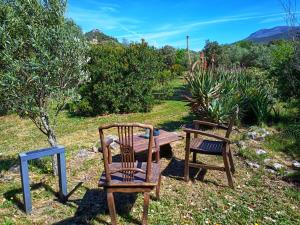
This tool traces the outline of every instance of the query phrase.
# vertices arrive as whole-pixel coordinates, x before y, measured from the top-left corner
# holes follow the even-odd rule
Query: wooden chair
[[[233,160],[232,152],[230,148],[230,142],[229,138],[231,133],[235,117],[234,115],[229,122],[228,126],[223,125],[204,121],[194,120],[192,126],[184,126],[183,130],[186,134],[186,140],[185,167],[184,176],[186,181],[190,180],[189,179],[189,167],[193,167],[198,168],[225,171],[227,176],[229,186],[233,188],[233,182],[232,175],[235,171]],[[201,163],[197,163],[196,156],[197,158],[197,154],[201,154],[221,156],[223,157],[224,167],[212,165]],[[226,133],[225,137],[205,132],[200,130],[201,124],[202,126],[225,129]],[[200,135],[215,139],[217,140],[212,140],[200,138],[197,136]],[[193,157],[192,162],[189,161],[190,153],[193,153]],[[191,138],[191,134],[194,134],[194,138]]]
[[[160,162],[152,162],[152,148],[154,143],[153,134],[153,126],[135,123],[133,124],[115,124],[104,126],[99,128],[100,137],[103,151],[104,164],[105,170],[102,175],[99,182],[99,186],[104,188],[107,193],[108,206],[112,224],[117,224],[115,206],[113,193],[118,192],[131,193],[140,192],[144,193],[144,200],[142,224],[147,224],[148,208],[149,204],[150,192],[156,187],[156,198],[159,199],[160,185],[161,181]],[[134,129],[139,129],[141,128],[150,130],[150,135],[148,143],[147,160],[146,162],[141,162],[135,161],[133,142],[133,135]],[[111,157],[111,153],[109,147],[110,141],[105,142],[104,130],[111,128],[117,129],[119,139],[121,162],[112,162]]]

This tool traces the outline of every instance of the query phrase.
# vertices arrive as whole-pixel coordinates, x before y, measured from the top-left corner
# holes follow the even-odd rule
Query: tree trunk
[[[57,145],[56,136],[53,131],[54,130],[50,129],[48,135],[48,141],[51,146],[52,147],[56,147]],[[56,176],[58,175],[57,157],[57,155],[56,154],[54,155],[52,155],[52,163],[53,175]]]
[[[47,114],[45,113],[41,113],[40,118],[44,128],[46,131],[47,138],[49,143],[51,147],[56,147],[57,145],[56,135],[55,135],[54,131],[50,125],[49,120],[49,118]],[[53,155],[52,158],[52,163],[53,175],[56,176],[58,175],[57,156],[58,155]]]

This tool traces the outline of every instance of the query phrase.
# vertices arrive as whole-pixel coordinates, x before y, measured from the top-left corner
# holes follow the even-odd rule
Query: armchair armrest
[[[193,123],[201,125],[209,126],[213,127],[217,127],[227,130],[228,128],[228,127],[222,124],[219,124],[205,121],[197,120],[193,120]]]
[[[203,135],[209,137],[215,138],[219,140],[223,141],[227,143],[230,143],[230,140],[228,138],[222,137],[218,135],[213,134],[198,130],[187,127],[184,126],[183,129],[183,131],[187,133],[191,133]]]

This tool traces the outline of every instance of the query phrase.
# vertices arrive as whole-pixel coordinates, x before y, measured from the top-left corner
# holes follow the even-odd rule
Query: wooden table
[[[165,130],[160,130],[160,134],[158,136],[154,136],[154,137],[160,148],[161,151],[162,149],[163,148],[161,147],[170,145],[170,143],[183,139],[183,137],[173,132],[163,131]],[[146,151],[148,147],[149,139],[140,134],[138,135],[134,135],[133,140],[134,144],[133,145],[135,153],[140,153]],[[153,147],[152,151],[155,152],[156,152],[155,144],[153,142]]]

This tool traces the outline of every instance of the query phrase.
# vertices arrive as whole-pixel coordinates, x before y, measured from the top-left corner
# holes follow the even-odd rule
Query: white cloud
[[[95,28],[99,28],[103,30],[108,30],[121,29],[129,33],[129,30],[137,27],[137,25],[141,23],[141,21],[133,18],[129,17],[120,16],[118,12],[119,5],[112,5],[100,3],[98,5],[95,0],[95,5],[94,9],[88,9],[77,7],[72,7],[71,5],[67,13],[67,17],[74,19],[78,23],[89,29]],[[121,24],[126,24],[126,28]],[[84,29],[85,32],[89,30]]]

